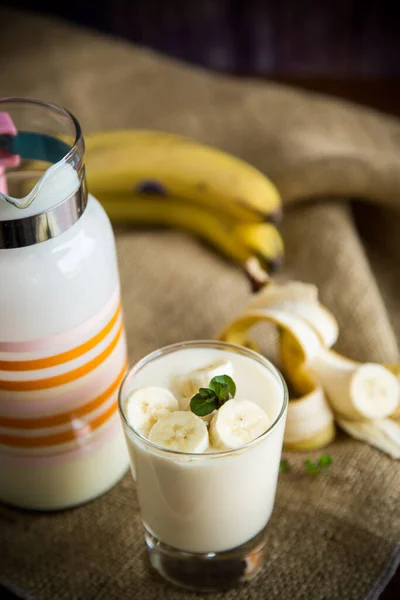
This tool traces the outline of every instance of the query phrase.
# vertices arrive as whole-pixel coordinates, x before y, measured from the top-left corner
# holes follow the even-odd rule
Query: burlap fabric
[[[398,121],[346,103],[268,83],[241,82],[194,70],[116,40],[109,39],[48,19],[0,11],[0,95],[30,96],[62,103],[78,116],[85,131],[124,127],[148,127],[188,134],[250,160],[275,180],[286,200],[321,196],[317,203],[293,204],[286,212],[282,228],[287,250],[287,266],[284,275],[318,283],[323,301],[336,315],[342,328],[338,349],[357,359],[394,361],[399,358],[396,338],[400,332],[400,301],[398,296],[399,218],[388,206],[400,203],[399,125]],[[261,575],[248,587],[207,598],[266,600],[357,600],[374,597],[396,559],[393,555],[400,533],[400,465],[375,450],[343,435],[329,448],[335,462],[328,476],[312,478],[301,473],[302,455],[289,455],[296,473],[280,477],[275,511],[268,530],[267,563]],[[0,508],[0,578],[12,581],[42,600],[187,599],[193,595],[170,587],[150,571],[144,546],[133,482],[129,473],[110,493],[85,506],[58,514],[32,514],[4,507]],[[119,231],[117,241],[131,362],[154,348],[178,340],[212,337],[221,325],[241,309],[251,293],[240,270],[184,234],[173,232],[154,233]],[[378,209],[360,203],[355,216],[348,202],[337,197],[377,200]]]

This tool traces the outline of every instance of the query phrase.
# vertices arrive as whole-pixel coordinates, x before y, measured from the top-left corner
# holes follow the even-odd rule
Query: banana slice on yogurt
[[[148,437],[150,431],[158,420],[175,411],[179,411],[179,405],[174,395],[166,388],[154,386],[148,386],[135,391],[126,399],[125,410],[126,418],[131,426],[144,437]]]
[[[191,398],[198,393],[201,387],[208,387],[210,382],[214,377],[224,375],[233,376],[233,366],[231,361],[227,360],[219,360],[191,372],[186,376],[180,376],[178,379],[178,384],[180,393],[183,399],[182,403],[187,406],[187,402],[186,400]]]
[[[249,400],[243,399],[241,400],[233,399],[228,401],[220,407],[212,419],[210,425],[210,439],[213,446],[219,450],[227,450],[237,448],[251,441],[259,436],[266,431],[270,424],[270,419],[264,410],[255,403]]]
[[[206,451],[209,445],[209,437],[206,423],[199,417],[193,413],[188,411],[175,411],[159,419],[152,428],[149,434],[148,439],[152,442],[164,448],[181,452],[202,453]]]

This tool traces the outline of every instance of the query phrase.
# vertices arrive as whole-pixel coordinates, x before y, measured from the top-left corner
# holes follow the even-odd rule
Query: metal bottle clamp
[[[0,221],[0,249],[20,248],[46,241],[59,235],[71,227],[82,215],[87,205],[88,197],[83,167],[83,175],[81,184],[76,192],[51,209],[40,214],[12,220]],[[53,163],[58,162],[69,153],[71,149],[65,142],[47,135],[34,132],[21,131],[13,135],[0,133],[0,156],[19,156],[26,159],[46,161]]]

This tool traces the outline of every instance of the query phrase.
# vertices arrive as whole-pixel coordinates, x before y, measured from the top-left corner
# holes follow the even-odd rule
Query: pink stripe
[[[7,185],[7,181],[4,169],[5,168],[0,165],[0,193],[7,194],[8,189]]]
[[[118,413],[110,419],[92,439],[85,444],[71,450],[45,456],[12,455],[4,452],[0,445],[0,464],[11,463],[20,466],[48,466],[60,464],[66,461],[72,460],[94,451],[108,439],[114,436],[119,435],[123,436],[122,427]],[[82,444],[82,440],[78,443]]]
[[[76,344],[76,339],[90,332],[98,326],[117,304],[120,294],[119,288],[117,288],[110,299],[106,304],[95,316],[72,329],[66,332],[58,334],[41,339],[23,342],[0,342],[0,352],[27,352],[47,349],[60,344]]]
[[[106,399],[99,405],[84,415],[76,417],[72,413],[70,418],[62,424],[31,429],[17,428],[5,426],[0,426],[0,435],[8,435],[29,438],[40,438],[72,431],[74,434],[74,439],[67,442],[43,446],[47,449],[56,447],[60,448],[74,440],[83,439],[84,443],[86,439],[95,431],[101,428],[104,424],[92,430],[92,421],[100,416],[113,406],[115,405],[118,395],[118,388],[114,392],[110,393]],[[28,450],[31,452],[32,448]]]
[[[0,404],[0,412],[2,417],[31,418],[49,416],[75,409],[88,402],[107,389],[107,388],[117,376],[126,360],[126,344],[124,334],[115,349],[103,364],[89,374],[83,377],[79,383],[73,382],[49,391],[53,394],[48,396],[43,391],[27,392],[7,392],[8,399],[6,399],[6,392],[3,392]],[[62,389],[66,387],[70,388],[68,392],[63,394]],[[33,400],[34,396],[38,400]]]

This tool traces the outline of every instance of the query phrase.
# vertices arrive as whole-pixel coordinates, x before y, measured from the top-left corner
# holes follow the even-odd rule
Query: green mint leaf
[[[320,468],[318,464],[313,462],[311,459],[306,459],[304,462],[306,469],[307,473],[311,475],[315,475],[320,473]]]
[[[318,464],[320,468],[327,469],[332,464],[333,460],[331,456],[327,454],[322,454],[318,461]]]
[[[313,475],[324,473],[328,470],[330,465],[332,464],[333,460],[331,456],[327,454],[322,454],[318,461],[314,462],[310,459],[306,459],[304,463],[308,474]]]
[[[200,417],[205,416],[209,414],[219,407],[219,403],[217,395],[211,390],[205,388],[201,388],[198,394],[192,397],[190,404],[190,408],[193,413]]]
[[[210,387],[217,396],[219,401],[220,406],[230,399],[228,387],[225,383],[213,382],[210,382]]]
[[[215,389],[216,384],[221,384],[227,387],[229,395],[234,398],[236,394],[236,384],[230,376],[226,375],[221,375],[219,376],[215,376],[211,381],[209,385],[210,388],[216,391],[217,395],[219,394]],[[222,403],[226,401],[225,399]]]
[[[291,470],[291,468],[288,460],[286,459],[282,459],[280,462],[279,472],[282,473],[289,473]]]
[[[215,393],[212,389],[206,388],[200,388],[198,394],[198,395],[202,396],[205,399],[209,399],[214,398],[216,394]]]

